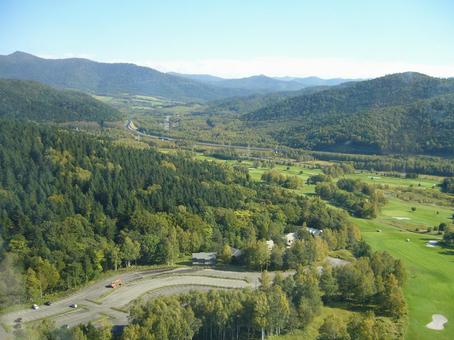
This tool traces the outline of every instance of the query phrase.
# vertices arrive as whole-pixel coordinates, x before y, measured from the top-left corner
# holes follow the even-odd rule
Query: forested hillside
[[[270,259],[262,257],[266,239],[274,239],[277,244],[283,244],[283,231],[307,224],[315,228],[331,229],[329,241],[305,241],[311,252],[292,255],[293,262],[283,261],[281,252],[278,267],[294,267],[299,263],[310,264],[329,249],[354,248],[360,237],[357,228],[352,225],[345,213],[328,208],[320,201],[292,195],[282,188],[251,181],[246,168],[223,166],[208,162],[194,161],[187,157],[165,155],[152,150],[138,150],[115,146],[108,140],[99,139],[85,134],[53,129],[35,124],[0,120],[0,215],[1,237],[5,243],[3,258],[17,265],[18,273],[6,273],[14,282],[7,285],[0,284],[0,304],[15,303],[38,297],[45,293],[77,286],[95,277],[103,271],[133,264],[172,264],[179,255],[204,250],[217,250],[226,245],[244,249],[248,255],[245,263],[252,268],[262,268]]]
[[[279,102],[288,98],[316,93],[331,88],[328,86],[315,86],[313,87],[309,87],[296,91],[288,91],[264,94],[257,94],[249,96],[229,98],[215,101],[209,103],[206,112],[212,114],[227,113],[246,114]]]
[[[290,146],[324,150],[363,153],[413,153],[452,154],[454,145],[454,80],[433,78],[417,73],[402,73],[366,81],[351,83],[312,94],[289,98],[246,115],[244,119],[251,126],[258,126],[258,129],[273,136],[277,140]]]
[[[163,73],[153,69],[125,63],[101,63],[79,58],[63,59],[43,59],[20,51],[6,56],[0,56],[0,78],[33,80],[53,86],[91,92],[98,94],[122,94],[126,93],[139,95],[160,96],[176,100],[188,101],[195,100],[210,100],[243,95],[247,95],[253,93],[243,89],[223,89],[196,81]]]
[[[115,109],[95,99],[88,95],[78,92],[66,90],[58,90],[42,84],[32,81],[14,80],[0,79],[0,116],[23,119],[27,119],[39,121],[54,121],[59,122],[80,120],[95,121],[107,121],[118,120],[121,114]]]

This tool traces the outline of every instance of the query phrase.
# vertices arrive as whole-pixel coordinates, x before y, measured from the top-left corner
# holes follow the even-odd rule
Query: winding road
[[[154,270],[130,272],[119,275],[115,275],[84,288],[72,295],[55,302],[50,306],[40,306],[39,310],[27,309],[8,313],[0,316],[0,339],[12,337],[11,333],[16,325],[25,324],[47,318],[55,321],[57,327],[65,325],[71,327],[83,323],[91,322],[96,324],[102,320],[108,319],[114,326],[125,326],[128,322],[128,308],[130,303],[139,298],[151,298],[161,295],[171,295],[194,290],[206,291],[211,289],[252,288],[258,287],[260,272],[241,272],[223,271],[212,269],[190,268],[179,268],[171,270]],[[115,279],[121,279],[124,283],[121,287],[114,289],[106,287]],[[69,307],[73,303],[78,304],[77,308]]]

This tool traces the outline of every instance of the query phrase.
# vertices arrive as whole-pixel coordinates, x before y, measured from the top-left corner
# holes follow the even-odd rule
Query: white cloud
[[[329,58],[308,59],[304,58],[270,57],[247,59],[229,59],[173,60],[149,60],[136,63],[153,68],[166,72],[171,71],[183,73],[202,74],[209,74],[227,77],[241,77],[260,74],[265,74],[271,76],[318,76],[324,78],[344,77],[345,78],[369,78],[381,76],[387,74],[409,71],[415,71],[438,77],[450,77],[454,76],[454,64],[448,65],[437,65],[395,62],[364,61]]]
[[[187,59],[179,59],[159,60],[155,59],[141,60],[131,60],[117,59],[101,60],[90,54],[66,53],[60,56],[40,54],[42,58],[83,58],[105,62],[114,63],[123,62],[146,66],[165,72],[173,71],[174,72],[194,74],[208,74],[231,78],[236,78],[254,75],[263,74],[270,76],[293,76],[298,77],[317,76],[323,78],[334,78],[338,77],[349,78],[372,78],[394,73],[413,71],[437,77],[454,77],[454,64],[442,65],[415,63],[407,63],[399,61],[391,61],[387,62],[332,58],[300,58],[278,57],[266,57],[247,59],[226,59],[220,58],[191,60]]]

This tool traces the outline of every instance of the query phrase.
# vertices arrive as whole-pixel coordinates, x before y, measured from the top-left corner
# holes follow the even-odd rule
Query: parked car
[[[32,309],[37,310],[39,309],[39,306],[37,304],[33,304],[32,307]]]
[[[70,307],[73,308],[77,308],[77,304],[73,303],[75,304],[71,304]]]
[[[116,288],[121,286],[123,283],[121,279],[118,279],[110,283],[111,284],[107,287],[113,288]]]
[[[50,301],[46,301],[48,302],[45,302],[46,307],[47,306],[51,306],[52,302]]]

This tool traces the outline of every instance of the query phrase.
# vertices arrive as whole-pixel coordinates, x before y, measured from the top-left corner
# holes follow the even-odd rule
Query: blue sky
[[[315,75],[326,77],[370,77],[401,71],[414,70],[438,76],[454,76],[454,1],[433,0],[393,1],[340,0],[300,1],[283,0],[279,1],[256,0],[202,1],[169,0],[163,1],[78,0],[70,1],[47,0],[31,1],[0,0],[0,54],[7,54],[19,50],[45,57],[82,57],[109,62],[125,61],[153,67],[165,71],[171,70],[190,73],[208,73],[232,77],[256,74],[304,76]]]

